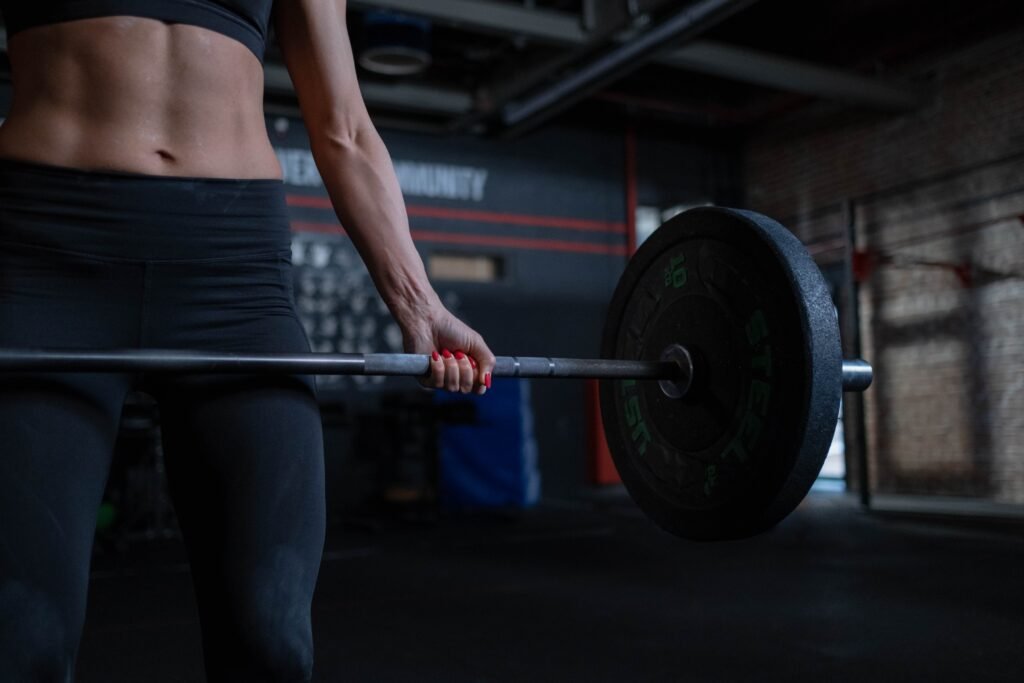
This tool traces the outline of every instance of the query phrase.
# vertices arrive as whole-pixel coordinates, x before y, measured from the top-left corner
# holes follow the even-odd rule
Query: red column
[[[606,442],[600,410],[599,385],[596,380],[588,380],[585,389],[586,411],[586,437],[588,460],[588,476],[590,483],[598,485],[608,485],[621,483]],[[631,257],[636,250],[637,170],[636,149],[636,132],[632,124],[627,124],[624,136],[624,174],[627,241],[627,253]]]

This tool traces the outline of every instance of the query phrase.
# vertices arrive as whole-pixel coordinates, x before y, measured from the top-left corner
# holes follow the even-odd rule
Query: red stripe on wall
[[[519,214],[416,205],[408,205],[407,210],[409,217],[416,217],[479,222],[485,223],[548,227],[573,230],[617,234],[626,234],[626,227],[624,223],[560,217]],[[332,204],[327,197],[300,195],[287,195],[288,206],[322,209],[333,209]]]
[[[462,234],[412,230],[414,240],[454,244],[469,244],[479,246],[493,246],[532,250],[566,252],[609,255],[626,255],[626,248],[622,245],[610,245],[552,240]]]
[[[410,232],[415,241],[455,244],[470,246],[499,247],[528,250],[606,255],[626,255],[626,248],[622,245],[611,245],[543,239],[534,239],[415,230]],[[335,223],[291,221],[292,231],[326,234],[346,234],[342,227]]]
[[[574,230],[620,234],[625,233],[626,228],[624,224],[618,223],[569,218],[492,212],[412,205],[407,208],[409,216],[416,217],[436,218],[490,223],[550,227]]]
[[[334,223],[308,222],[300,221],[291,221],[290,225],[293,231],[298,232],[308,232],[326,234],[338,234],[345,235],[347,234],[340,224]]]
[[[609,485],[621,483],[621,479],[613,460],[608,446],[600,408],[600,395],[598,381],[589,379],[585,385],[585,399],[586,443],[588,468],[591,482],[598,485]],[[636,214],[638,202],[637,165],[637,146],[635,125],[628,123],[624,133],[624,173],[626,216],[626,243],[622,253],[628,257],[636,252]]]

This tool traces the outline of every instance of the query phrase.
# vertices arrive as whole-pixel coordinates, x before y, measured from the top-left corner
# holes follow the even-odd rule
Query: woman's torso
[[[263,114],[263,70],[258,58],[240,42],[209,29],[136,17],[106,17],[53,24],[29,29],[12,36],[9,43],[14,99],[7,119],[0,129],[0,157],[87,170],[109,170],[156,175],[221,178],[280,178],[281,172],[267,135]]]

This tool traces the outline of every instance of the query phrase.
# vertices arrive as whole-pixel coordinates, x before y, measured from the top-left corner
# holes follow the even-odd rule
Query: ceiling
[[[702,129],[733,129],[755,126],[816,102],[889,114],[912,110],[928,100],[927,84],[901,81],[900,69],[915,60],[945,55],[980,39],[1024,26],[1024,4],[1017,0],[849,0],[836,2],[817,0],[349,0],[349,28],[357,56],[370,40],[364,21],[371,12],[388,11],[429,20],[431,65],[420,74],[399,77],[378,75],[359,67],[364,97],[379,124],[438,133],[513,134],[539,126],[559,115],[594,121],[650,120]],[[296,102],[278,50],[271,45],[266,61],[268,111],[295,111]],[[596,7],[608,21],[589,24]]]
[[[900,81],[899,68],[917,59],[945,54],[990,35],[1024,25],[1024,4],[1016,0],[844,0],[838,3],[815,0],[422,0],[350,0],[349,26],[357,54],[364,41],[363,19],[368,11],[388,10],[426,17],[432,22],[432,65],[422,74],[400,78],[380,76],[360,69],[364,95],[376,115],[394,125],[446,132],[512,133],[540,125],[555,115],[605,119],[628,116],[670,121],[700,128],[732,128],[756,125],[813,102],[824,102],[884,113],[910,111],[927,100],[927,86]],[[586,3],[605,8],[641,6],[649,10],[610,30],[588,31],[583,25]],[[273,53],[268,67],[268,90],[281,106],[288,106],[288,81]],[[675,20],[680,28],[646,50],[629,48]],[[594,79],[579,78],[610,60],[616,67]],[[542,107],[536,115],[509,119],[509,113],[522,110],[524,104]]]

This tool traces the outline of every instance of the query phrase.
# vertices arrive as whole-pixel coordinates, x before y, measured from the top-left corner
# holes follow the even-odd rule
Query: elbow
[[[307,117],[306,121],[311,147],[316,164],[325,180],[339,175],[364,172],[368,164],[372,165],[387,153],[380,138],[368,115],[364,117],[356,115],[336,115],[330,116]]]
[[[311,143],[316,150],[328,155],[349,155],[364,151],[375,133],[373,127],[366,122],[334,119],[326,122],[319,126],[311,127],[309,132]]]
[[[361,136],[359,131],[350,129],[323,131],[317,137],[318,145],[323,148],[326,152],[334,154],[350,154],[360,149]]]

